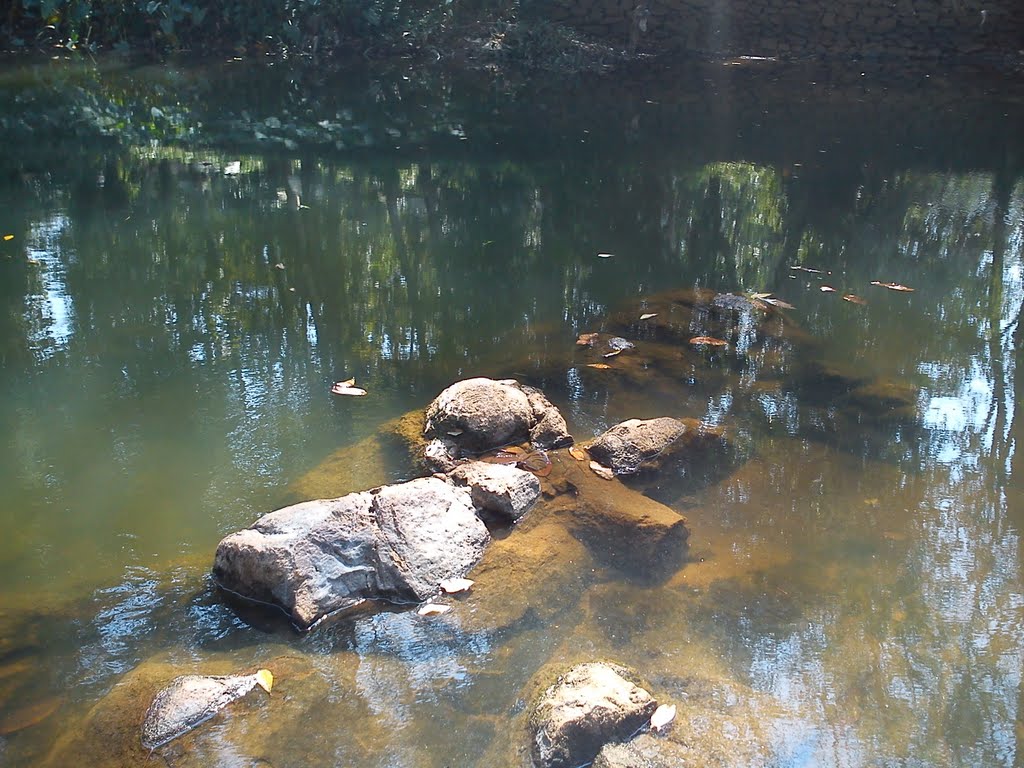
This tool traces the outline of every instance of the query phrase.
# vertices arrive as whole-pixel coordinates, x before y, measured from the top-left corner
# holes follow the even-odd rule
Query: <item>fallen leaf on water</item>
[[[913,292],[915,289],[901,284],[877,281],[871,281],[871,285],[887,288],[887,289],[899,292]]]
[[[795,309],[795,306],[781,299],[769,295],[758,297],[763,301],[779,308],[790,309]]]
[[[499,451],[489,456],[484,456],[479,460],[488,463],[503,465],[512,465],[518,463],[521,458],[519,454],[514,453],[507,451]]]
[[[613,367],[609,365],[604,363],[595,363],[591,364],[588,364],[587,367],[603,370],[610,369]]]
[[[581,449],[575,446],[573,446],[568,449],[569,454],[573,458],[578,461],[583,461],[587,459],[587,454]]]
[[[421,616],[428,616],[441,615],[451,610],[451,606],[431,603],[427,603],[420,606],[416,612]]]
[[[15,236],[12,234],[6,234],[2,237],[4,241],[8,241],[13,240]]]
[[[613,254],[607,253],[599,253],[596,255],[600,258],[610,258],[614,255]]]
[[[697,346],[708,346],[719,347],[728,346],[728,341],[707,336],[699,336],[690,339],[689,344]]]
[[[856,295],[852,294],[846,294],[841,297],[845,301],[859,305],[867,305],[868,301]]]
[[[591,461],[589,465],[590,469],[601,478],[608,480],[614,480],[614,473],[612,469],[606,467],[595,461]]]
[[[270,670],[264,668],[259,670],[255,673],[256,683],[270,695],[273,686],[274,678]]]
[[[610,352],[603,354],[602,357],[607,358],[613,357],[621,354],[622,350],[621,349],[617,349]]]
[[[585,333],[580,335],[575,344],[582,346],[591,346],[597,339],[600,334],[596,333]]]
[[[351,396],[363,396],[367,394],[366,390],[354,386],[355,380],[350,378],[350,380],[337,382],[332,386],[331,391],[333,394]]]
[[[6,713],[0,721],[0,736],[5,736],[39,724],[54,714],[63,703],[63,697],[48,697],[23,707],[12,712]]]
[[[282,263],[275,263],[274,267],[279,270],[283,270],[287,267]]]
[[[657,317],[658,313],[646,313],[641,315],[639,319],[642,321],[650,319]]]
[[[801,271],[814,274],[826,274],[826,271],[799,265],[791,265],[790,269],[792,270]],[[832,274],[828,271],[827,274]]]
[[[830,286],[826,285],[821,285],[819,290],[824,293],[829,293],[836,292],[836,289]]]
[[[676,715],[676,705],[664,704],[659,706],[651,716],[650,725],[651,729],[655,732],[659,732],[663,728],[673,721]]]
[[[441,590],[448,594],[453,594],[467,591],[476,583],[472,580],[463,578],[450,578],[442,580],[439,584]]]

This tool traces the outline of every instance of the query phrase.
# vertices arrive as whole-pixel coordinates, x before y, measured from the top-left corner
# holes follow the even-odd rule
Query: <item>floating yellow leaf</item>
[[[641,315],[639,319],[642,321],[646,320],[651,319],[658,316],[656,315],[659,313],[646,313]]]
[[[8,241],[13,240],[15,236],[12,234],[6,234],[2,237],[4,241]]]
[[[697,336],[689,340],[690,345],[700,346],[727,347],[728,345],[728,341],[707,336]]]
[[[888,282],[875,281],[871,281],[871,285],[887,288],[887,289],[899,292],[913,292],[915,289],[901,284]]]
[[[568,449],[569,454],[573,458],[578,461],[583,461],[587,459],[587,454],[581,449],[575,446],[573,446]]]
[[[596,333],[585,333],[580,335],[575,344],[582,346],[591,346],[597,339],[600,334]]]
[[[416,612],[421,616],[430,616],[441,615],[451,610],[451,606],[431,603],[427,603],[420,606]]]
[[[589,367],[601,370],[611,369],[613,367],[604,363],[596,363],[592,364],[588,364],[587,367]]]
[[[255,674],[257,684],[269,694],[273,688],[274,677],[270,670],[264,668],[259,670]]]
[[[612,469],[606,467],[595,461],[591,461],[589,465],[590,469],[597,475],[602,478],[608,480],[614,480],[614,473]]]
[[[439,584],[441,590],[448,594],[453,594],[467,591],[476,583],[472,580],[463,578],[450,578],[442,580]]]
[[[658,707],[652,715],[650,722],[650,726],[653,732],[658,732],[674,720],[676,713],[676,705],[663,705]]]
[[[845,301],[859,305],[867,305],[868,301],[856,295],[852,294],[846,294],[841,297]]]
[[[836,292],[836,289],[830,286],[826,285],[821,285],[819,290],[824,293],[831,293]]]

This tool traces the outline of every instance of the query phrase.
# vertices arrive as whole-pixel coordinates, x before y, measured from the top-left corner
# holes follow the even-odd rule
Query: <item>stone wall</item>
[[[678,51],[717,56],[852,56],[875,57],[891,56],[934,57],[992,52],[1016,55],[1024,46],[1024,0],[531,0],[523,4],[525,15],[562,23],[625,48],[651,52]]]

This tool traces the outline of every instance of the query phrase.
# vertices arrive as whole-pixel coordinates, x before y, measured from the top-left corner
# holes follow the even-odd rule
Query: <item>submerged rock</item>
[[[256,673],[247,675],[213,676],[188,675],[176,678],[171,684],[158,693],[148,710],[142,726],[141,745],[147,749],[155,749],[184,734],[211,718],[222,708],[259,686],[270,692],[273,678],[268,670],[263,669]]]
[[[490,537],[473,504],[469,488],[458,488],[438,478],[422,478],[402,484],[352,494],[336,499],[305,502],[264,515],[253,526],[225,537],[218,546],[213,569],[214,577],[222,587],[245,598],[282,607],[299,627],[306,629],[325,616],[375,598],[399,602],[419,602],[435,594],[441,579],[464,576],[480,557]]]
[[[593,760],[605,743],[627,739],[643,726],[657,707],[657,701],[645,690],[627,679],[633,674],[624,668],[605,663],[585,663],[574,666],[542,694],[530,717],[531,749],[534,764],[539,768],[574,768]]]
[[[475,378],[457,382],[446,389],[428,406],[425,416],[424,435],[430,441],[425,449],[428,464],[439,471],[451,470],[458,459],[479,454],[492,449],[515,443],[529,442],[537,448],[553,448],[573,443],[564,418],[539,390],[520,384],[513,380],[495,380],[484,378]]]

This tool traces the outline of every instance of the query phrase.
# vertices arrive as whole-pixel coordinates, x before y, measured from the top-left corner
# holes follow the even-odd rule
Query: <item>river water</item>
[[[1022,572],[1024,380],[1017,370],[1024,275],[1024,106],[1020,86],[980,70],[944,73],[806,67],[736,60],[625,76],[517,79],[491,73],[423,72],[413,65],[326,72],[243,62],[152,68],[55,61],[9,64],[1,80],[6,151],[0,171],[0,503],[0,765],[137,765],[138,724],[157,683],[175,674],[278,668],[275,693],[224,714],[160,755],[168,765],[295,766],[483,766],[521,764],[521,718],[536,673],[586,657],[632,665],[662,701],[691,702],[686,730],[710,723],[696,754],[730,756],[736,766],[1012,766],[1024,762],[1024,576]],[[687,516],[692,535],[683,567],[651,579],[567,538],[540,590],[508,581],[508,602],[530,603],[530,612],[491,628],[458,618],[426,623],[408,611],[360,612],[302,636],[278,621],[230,608],[208,579],[216,542],[281,504],[411,477],[399,451],[375,438],[382,423],[425,405],[449,382],[476,375],[510,376],[544,389],[582,442],[627,417],[690,416],[720,426],[741,449],[738,461],[669,478],[651,494]],[[657,305],[659,294],[696,290],[773,294],[794,306],[781,311],[792,347],[736,347],[683,366],[638,365],[628,376],[603,377],[574,343],[580,333],[613,329],[615,315]],[[331,382],[355,376],[366,398],[332,397]],[[499,543],[515,554],[515,531]]]

